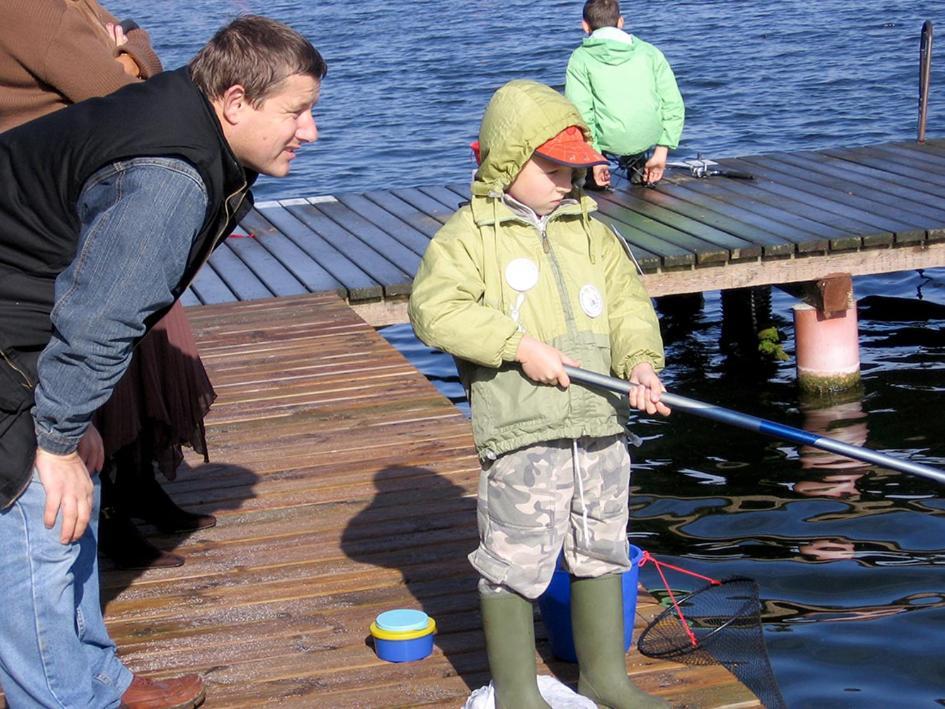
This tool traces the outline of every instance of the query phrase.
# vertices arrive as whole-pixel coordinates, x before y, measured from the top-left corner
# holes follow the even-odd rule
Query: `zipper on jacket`
[[[547,235],[548,221],[543,221],[539,226],[539,231],[541,238],[544,252],[548,254],[554,275],[559,294],[562,304],[568,329],[569,335],[576,336],[576,325],[573,312],[570,301],[569,294],[566,288],[558,261]]]
[[[22,386],[29,391],[32,391],[34,385],[31,379],[26,372],[25,372],[15,364],[9,356],[4,351],[0,351],[0,355],[8,365],[22,377],[25,383],[21,383]]]

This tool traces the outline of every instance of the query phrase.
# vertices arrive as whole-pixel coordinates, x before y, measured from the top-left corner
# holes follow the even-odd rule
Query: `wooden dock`
[[[212,461],[208,466],[194,456],[167,489],[182,506],[217,515],[218,526],[186,536],[152,536],[152,541],[187,558],[184,567],[143,572],[104,570],[102,580],[108,628],[131,669],[163,676],[198,670],[208,678],[207,707],[338,707],[461,706],[471,690],[489,682],[480,626],[475,574],[465,557],[476,545],[475,495],[478,471],[469,422],[336,294],[321,294],[188,309],[203,358],[219,397],[206,421]],[[633,651],[628,666],[639,684],[679,707],[759,707],[755,697],[720,667],[691,667],[645,659]],[[422,608],[439,623],[434,655],[418,663],[392,664],[378,660],[367,641],[369,624],[380,611],[398,607]],[[575,666],[548,660],[539,670],[575,682]],[[638,628],[660,608],[647,594],[640,594]],[[539,652],[551,657],[539,622]]]
[[[859,275],[945,266],[945,139],[920,144],[903,142],[845,149],[773,154],[718,160],[721,167],[750,173],[752,181],[720,177],[696,178],[676,168],[655,188],[633,187],[618,183],[615,191],[593,194],[599,204],[599,217],[615,226],[630,244],[651,296],[814,280],[836,271]],[[241,231],[216,251],[183,299],[187,305],[221,303],[320,292],[336,292],[373,326],[405,321],[405,297],[428,240],[468,195],[467,185],[451,185],[387,190],[261,203],[243,222]]]

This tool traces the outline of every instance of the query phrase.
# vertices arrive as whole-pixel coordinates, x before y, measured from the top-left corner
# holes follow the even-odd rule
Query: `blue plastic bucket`
[[[555,571],[549,586],[538,601],[541,616],[549,638],[553,655],[558,659],[570,662],[577,662],[573,639],[570,609],[570,578],[568,573],[559,567]],[[622,574],[624,633],[625,652],[630,649],[634,624],[639,570],[639,563],[642,556],[642,549],[630,544],[630,555],[631,569]]]

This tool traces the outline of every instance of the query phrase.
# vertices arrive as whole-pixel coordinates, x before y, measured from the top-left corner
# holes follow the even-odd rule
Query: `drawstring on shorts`
[[[582,510],[582,526],[586,545],[589,542],[589,536],[587,519],[588,515],[584,493],[581,468],[578,455],[578,439],[572,439],[573,468],[577,483],[578,492]]]

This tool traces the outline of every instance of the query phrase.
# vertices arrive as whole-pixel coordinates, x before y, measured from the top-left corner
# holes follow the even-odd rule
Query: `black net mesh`
[[[786,706],[771,669],[765,646],[761,621],[761,606],[756,583],[750,579],[738,577],[724,580],[719,584],[710,584],[678,600],[679,611],[672,605],[651,621],[639,638],[638,647],[642,655],[696,665],[722,664],[755,694],[767,709],[780,709]],[[686,632],[687,625],[694,639]],[[680,618],[680,610],[685,622]]]

